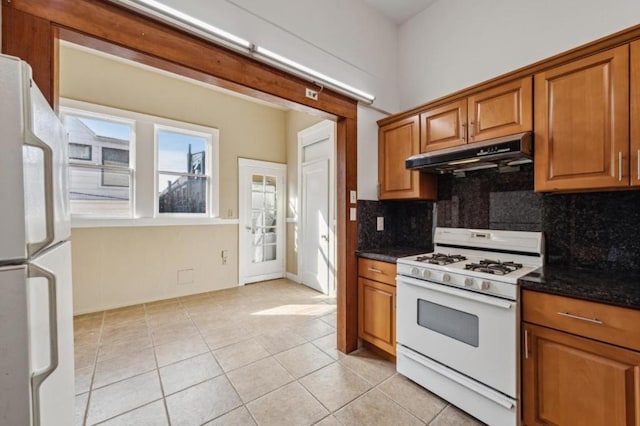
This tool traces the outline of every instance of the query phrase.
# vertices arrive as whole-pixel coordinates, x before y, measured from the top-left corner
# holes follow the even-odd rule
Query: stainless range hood
[[[409,157],[405,163],[407,169],[423,171],[433,173],[450,173],[517,165],[532,162],[533,148],[533,136],[531,132],[522,133],[480,142],[475,142],[450,148],[423,153]]]

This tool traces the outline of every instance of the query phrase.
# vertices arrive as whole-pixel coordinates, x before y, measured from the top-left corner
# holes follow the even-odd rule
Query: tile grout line
[[[161,376],[159,364],[156,351],[156,347],[155,343],[153,339],[151,328],[149,324],[148,314],[146,304],[143,304],[143,307],[145,315],[145,322],[147,326],[147,331],[149,338],[151,341],[155,364],[156,364],[156,372],[160,386],[165,415],[168,425],[171,426],[171,419],[169,413],[164,387]]]
[[[89,410],[91,401],[91,397],[93,392],[93,385],[97,368],[98,358],[99,352],[101,347],[104,328],[106,317],[106,311],[102,311],[102,318],[100,326],[100,330],[94,356],[93,366],[89,385],[89,389],[83,417],[82,425],[86,425],[89,415]]]

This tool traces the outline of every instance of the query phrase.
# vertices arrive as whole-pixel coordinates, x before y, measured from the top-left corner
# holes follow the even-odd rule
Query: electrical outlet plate
[[[354,207],[350,208],[350,221],[356,221],[357,219],[357,215],[356,208],[352,208]]]
[[[356,191],[352,190],[350,192],[350,203],[352,204],[356,204],[357,202],[357,195]]]
[[[318,99],[318,92],[314,90],[307,88],[305,90],[305,95],[306,97],[315,101],[319,100]]]
[[[384,217],[377,217],[376,227],[377,231],[384,231]]]

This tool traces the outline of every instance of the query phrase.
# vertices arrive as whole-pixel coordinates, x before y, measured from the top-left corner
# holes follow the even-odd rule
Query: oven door
[[[421,354],[487,385],[507,395],[516,398],[517,380],[516,382],[518,349],[517,310],[516,302],[404,276],[397,276],[397,342]]]

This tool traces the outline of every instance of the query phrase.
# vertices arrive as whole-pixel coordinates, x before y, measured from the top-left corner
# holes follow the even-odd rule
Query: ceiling
[[[363,0],[368,4],[396,22],[396,23],[401,24],[408,20],[412,16],[422,11],[437,1],[438,0]]]

